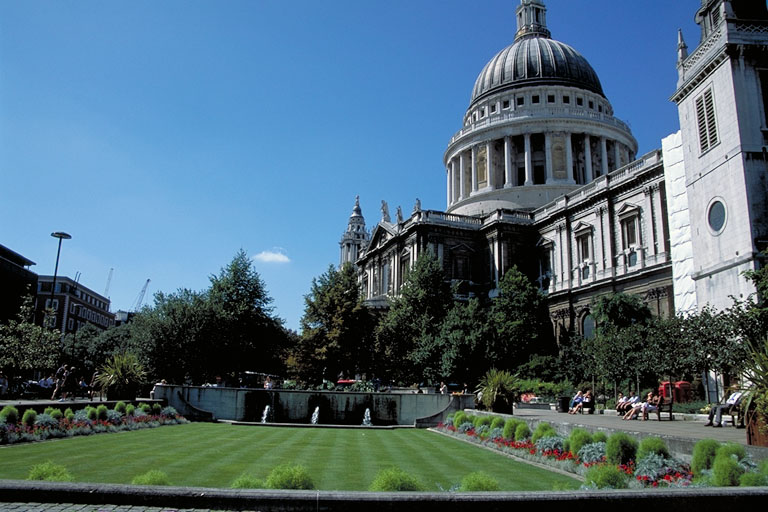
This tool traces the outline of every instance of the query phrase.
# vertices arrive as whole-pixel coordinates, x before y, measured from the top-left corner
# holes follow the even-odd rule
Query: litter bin
[[[570,407],[569,408],[570,404],[571,397],[567,396],[562,396],[558,398],[557,403],[557,411],[566,413],[569,411]]]

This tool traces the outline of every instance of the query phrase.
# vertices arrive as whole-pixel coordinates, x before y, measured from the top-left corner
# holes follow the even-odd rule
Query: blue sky
[[[338,262],[338,243],[358,193],[369,229],[380,219],[380,200],[409,212],[418,196],[424,209],[445,209],[445,179],[442,156],[450,137],[458,130],[476,77],[487,61],[514,40],[516,0],[464,1],[455,0],[209,1],[0,1],[0,243],[36,262],[34,272],[52,275],[57,251],[53,231],[67,231],[74,237],[63,244],[59,273],[71,277],[81,271],[81,284],[103,293],[110,270],[115,269],[109,291],[113,310],[132,308],[146,279],[151,279],[148,292],[203,289],[240,248],[250,254],[274,301],[275,313],[297,330],[311,280]],[[682,28],[691,52],[700,38],[693,17],[700,0],[547,0],[548,24],[554,38],[577,48],[594,66],[617,116],[631,125],[641,154],[660,147],[660,139],[678,128],[677,111],[668,99],[675,89],[677,29]]]

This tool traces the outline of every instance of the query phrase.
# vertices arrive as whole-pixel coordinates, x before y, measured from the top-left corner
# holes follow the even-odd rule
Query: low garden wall
[[[415,394],[405,393],[377,393],[273,390],[216,387],[178,386],[156,386],[154,398],[165,400],[184,416],[194,417],[200,410],[210,412],[214,419],[255,422],[260,422],[266,406],[270,407],[269,421],[276,423],[298,423],[309,424],[315,409],[319,408],[318,424],[361,425],[365,412],[369,408],[373,425],[415,425],[419,419],[430,417],[430,421],[425,426],[431,426],[443,420],[443,416],[456,410],[474,407],[474,395]]]

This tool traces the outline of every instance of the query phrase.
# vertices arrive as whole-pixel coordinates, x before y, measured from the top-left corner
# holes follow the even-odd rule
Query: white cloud
[[[254,260],[265,263],[290,263],[290,258],[286,254],[284,249],[278,247],[271,250],[263,251],[253,256]]]

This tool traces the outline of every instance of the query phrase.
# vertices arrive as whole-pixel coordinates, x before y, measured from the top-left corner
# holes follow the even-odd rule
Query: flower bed
[[[448,423],[438,425],[437,431],[527,460],[579,475],[585,478],[584,488],[644,488],[724,485],[719,477],[714,462],[716,453],[731,466],[731,471],[735,476],[726,485],[768,485],[768,461],[763,461],[759,469],[745,454],[736,450],[730,445],[715,446],[709,461],[694,472],[690,466],[671,457],[663,440],[656,438],[646,438],[639,444],[624,433],[617,433],[609,438],[603,433],[592,434],[582,429],[574,429],[568,438],[560,437],[549,424],[543,423],[538,425],[531,436],[529,427],[518,428],[522,421],[515,419],[507,419],[503,430],[504,435],[500,434],[501,429],[490,430],[484,425],[488,420],[478,421],[473,417],[462,412],[455,415],[460,425],[453,426],[451,417]]]
[[[26,411],[20,420],[14,407],[6,407],[0,414],[0,444],[11,444],[104,433],[127,431],[185,423],[189,422],[170,406],[160,410],[130,406],[127,412],[125,405],[118,404],[115,410],[109,410],[103,405],[96,408],[90,406],[75,412],[68,408],[63,414],[60,409],[49,408],[42,414]]]

